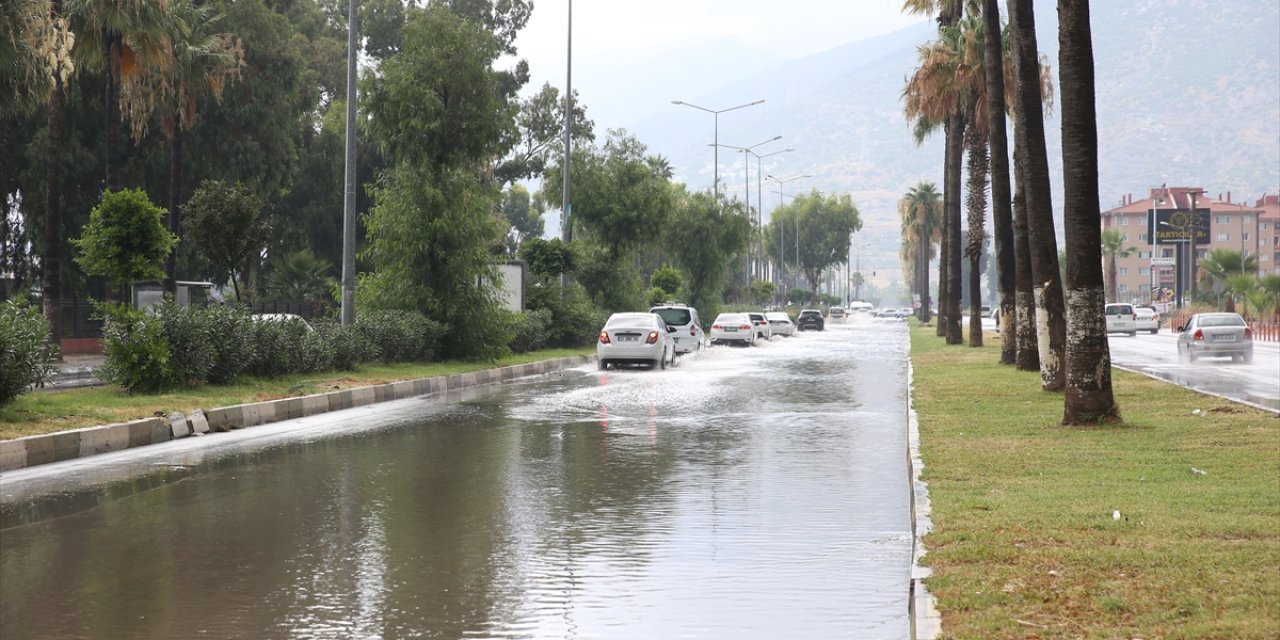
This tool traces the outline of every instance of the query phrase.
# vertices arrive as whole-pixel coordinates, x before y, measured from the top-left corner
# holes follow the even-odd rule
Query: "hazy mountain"
[[[1097,78],[1102,202],[1107,209],[1128,193],[1139,194],[1159,184],[1202,186],[1213,196],[1230,191],[1237,201],[1280,190],[1280,3],[1245,0],[1151,0],[1136,2],[1094,2],[1092,20]],[[900,97],[905,79],[917,66],[916,48],[937,36],[934,24],[929,22],[887,35],[857,42],[715,87],[683,99],[710,108],[721,108],[765,98],[766,104],[720,115],[719,142],[746,147],[779,134],[784,139],[756,149],[762,154],[795,146],[796,151],[764,159],[764,172],[786,177],[811,173],[813,178],[788,184],[787,193],[811,188],[852,193],[868,227],[863,239],[873,244],[872,257],[863,253],[863,268],[897,269],[897,198],[920,179],[941,183],[942,155],[941,135],[915,147],[902,114]],[[626,127],[655,152],[669,157],[679,178],[700,189],[712,184],[712,115],[673,105]],[[1040,47],[1056,70],[1058,45],[1055,3],[1036,2]],[[720,149],[720,178],[727,192],[741,197],[744,187],[742,154]],[[1055,109],[1046,126],[1056,209],[1061,209],[1060,131]],[[765,214],[779,202],[775,187],[764,182]],[[751,200],[756,200],[755,161],[751,162]]]

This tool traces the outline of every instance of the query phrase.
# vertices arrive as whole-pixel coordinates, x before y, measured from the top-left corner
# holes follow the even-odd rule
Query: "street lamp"
[[[765,179],[770,179],[778,183],[780,202],[779,208],[783,207],[783,199],[785,195],[783,191],[784,184],[800,179],[811,178],[811,175],[807,174],[784,179],[780,179],[771,175],[767,175]],[[796,219],[796,256],[797,268],[799,268],[800,261],[799,254],[799,217],[797,214]],[[780,224],[780,243],[779,252],[780,256],[784,256],[785,236],[784,225]],[[783,269],[785,272],[785,258],[782,262]]]
[[[747,211],[749,218],[751,211],[749,197],[749,161],[746,157],[747,152],[755,155],[753,149],[769,143],[781,139],[781,134],[760,142],[746,147],[724,144],[717,144],[718,147],[730,148],[744,153],[744,197],[747,207]],[[757,212],[756,220],[757,230],[757,241],[759,241],[761,219],[759,215],[762,209],[762,204],[758,187]],[[757,257],[757,266],[762,263],[758,246]],[[758,167],[758,177],[759,175],[759,165]],[[751,275],[749,272],[749,281]]]
[[[1193,305],[1195,303],[1197,286],[1196,279],[1196,237],[1199,226],[1199,218],[1196,207],[1196,196],[1204,191],[1192,190],[1188,192],[1190,197],[1191,230],[1190,239],[1190,289],[1191,293],[1190,298]]]
[[[715,147],[714,160],[714,175],[713,192],[716,202],[718,203],[718,116],[721,113],[757,105],[766,101],[763,98],[752,102],[723,109],[716,110],[710,109],[678,100],[673,100],[671,104],[691,107],[705,112],[712,113],[714,117],[715,126],[714,131],[714,143]]]

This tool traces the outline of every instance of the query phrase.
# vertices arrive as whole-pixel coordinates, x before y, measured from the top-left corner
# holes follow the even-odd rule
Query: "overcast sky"
[[[621,125],[675,99],[694,100],[698,86],[709,90],[724,83],[724,72],[748,65],[770,67],[858,40],[894,31],[929,18],[902,13],[902,0],[637,0],[579,0],[573,4],[573,87],[580,92],[598,131]],[[547,82],[563,90],[566,78],[566,41],[568,0],[535,0],[531,19],[516,41],[520,56],[530,61],[533,89]],[[739,67],[726,66],[736,59],[743,61]],[[697,59],[679,63],[683,56]]]

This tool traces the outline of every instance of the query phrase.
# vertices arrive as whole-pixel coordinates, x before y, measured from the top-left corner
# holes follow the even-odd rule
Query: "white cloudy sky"
[[[573,3],[573,81],[598,129],[620,126],[673,99],[694,99],[700,86],[709,90],[723,83],[723,72],[753,65],[769,67],[857,40],[893,31],[928,18],[903,14],[899,0],[595,0],[579,0]],[[516,41],[520,56],[529,60],[533,76],[531,89],[547,82],[564,89],[568,0],[536,0],[532,17]]]

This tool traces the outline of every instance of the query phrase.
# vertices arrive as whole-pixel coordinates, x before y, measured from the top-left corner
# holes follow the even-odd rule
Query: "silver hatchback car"
[[[1202,313],[1191,316],[1185,325],[1178,328],[1178,349],[1180,360],[1193,362],[1200,357],[1231,357],[1233,361],[1239,359],[1247,363],[1252,361],[1253,353],[1252,331],[1238,313]]]

